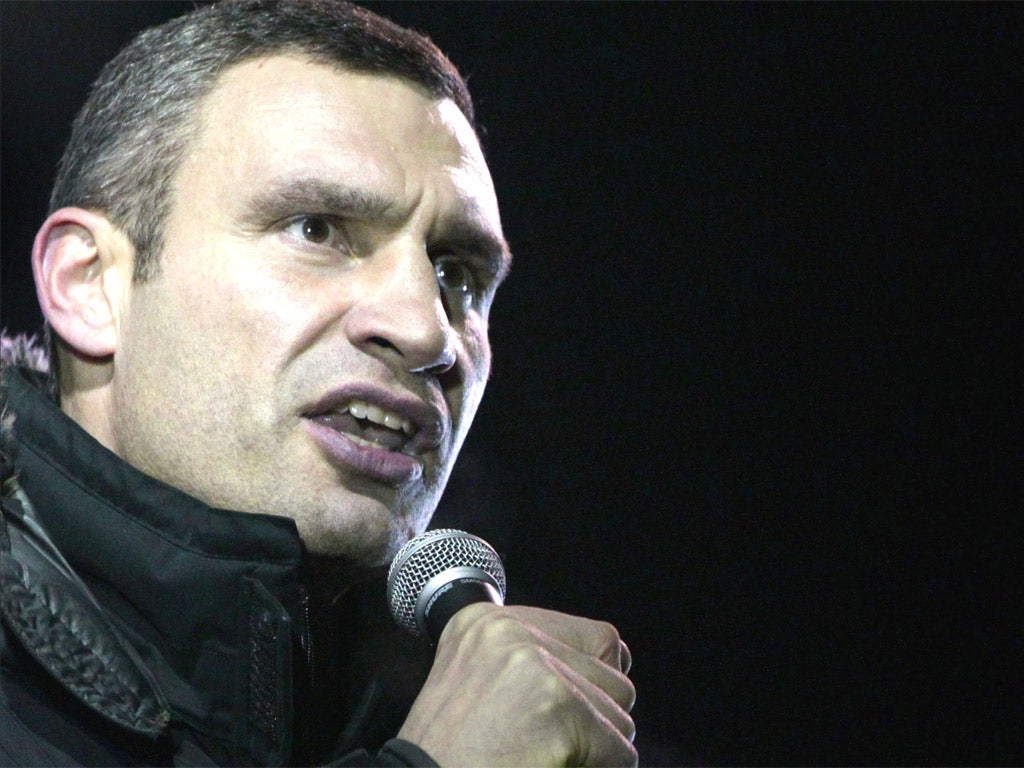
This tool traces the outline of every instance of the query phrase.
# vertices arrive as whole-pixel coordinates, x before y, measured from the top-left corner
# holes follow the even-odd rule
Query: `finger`
[[[442,634],[438,649],[439,655],[465,654],[465,658],[473,658],[478,652],[476,648],[491,650],[503,647],[516,649],[515,653],[524,665],[523,675],[528,675],[531,664],[544,662],[545,654],[551,655],[578,672],[591,684],[605,691],[625,711],[630,711],[635,701],[635,686],[620,669],[622,644],[615,629],[611,625],[540,609],[522,607],[500,608],[490,604],[475,604],[465,608],[454,617]],[[454,635],[445,636],[457,621],[460,626],[458,642],[445,642],[456,639]],[[597,656],[590,649],[611,647],[616,650]],[[590,633],[601,636],[581,643],[580,638]],[[563,638],[576,641],[578,645],[565,642]],[[539,651],[539,657],[530,651]]]
[[[566,663],[559,658],[553,661],[562,676],[568,681],[576,695],[586,706],[593,716],[599,718],[603,726],[613,728],[631,744],[635,735],[635,723],[628,713],[636,696],[632,684],[625,678],[628,692],[616,698],[615,692],[593,682],[585,672]],[[629,703],[623,707],[623,698]]]
[[[539,648],[550,655],[560,663],[560,668],[572,672],[572,678],[599,690],[625,714],[631,710],[635,702],[636,693],[634,684],[623,672],[601,660],[550,637],[535,638]]]
[[[545,633],[578,650],[596,657],[619,670],[627,672],[631,664],[631,655],[614,626],[609,623],[528,606],[509,606],[512,614],[531,624],[540,627]]]
[[[575,670],[555,659],[555,665],[561,665],[560,672],[569,693],[570,706],[566,707],[565,714],[569,731],[574,734],[571,751],[564,764],[575,766],[637,766],[638,755],[633,743],[635,728],[633,720],[602,690],[593,685]]]
[[[438,652],[446,653],[451,650],[445,636],[451,630],[462,638],[454,645],[457,650],[466,650],[475,643],[491,648],[512,644],[518,646],[533,644],[550,651],[563,661],[584,674],[591,683],[607,691],[622,708],[629,711],[635,699],[635,689],[621,668],[629,668],[631,661],[629,650],[619,638],[616,629],[610,624],[531,607],[500,607],[489,604],[475,604],[465,608],[456,615],[442,634]],[[469,646],[465,643],[472,638]]]
[[[599,732],[585,743],[586,751],[580,754],[570,765],[633,768],[638,765],[638,752],[633,743],[616,730],[609,728]]]
[[[635,768],[638,764],[638,752],[631,739],[619,730],[608,725],[603,727],[599,721],[586,738],[580,741],[580,753],[567,765]]]

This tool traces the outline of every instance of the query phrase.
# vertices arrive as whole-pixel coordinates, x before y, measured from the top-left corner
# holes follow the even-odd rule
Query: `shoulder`
[[[168,739],[161,737],[165,721],[161,707],[147,693],[142,678],[87,594],[33,514],[31,505],[13,477],[7,479],[0,503],[0,731],[3,735],[0,751],[0,765],[128,765],[164,763]]]

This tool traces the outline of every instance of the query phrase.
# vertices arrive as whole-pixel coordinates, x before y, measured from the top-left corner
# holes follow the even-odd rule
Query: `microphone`
[[[418,637],[427,637],[435,644],[449,619],[462,608],[475,602],[491,602],[503,606],[506,590],[506,579],[502,561],[493,548],[481,538],[457,529],[435,529],[411,539],[397,554],[390,567],[387,580],[387,600],[394,620],[403,628]]]

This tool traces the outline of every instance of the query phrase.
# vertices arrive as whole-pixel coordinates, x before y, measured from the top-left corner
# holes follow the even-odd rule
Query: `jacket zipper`
[[[303,624],[301,640],[306,654],[307,672],[310,687],[310,691],[314,690],[315,674],[311,621],[310,600],[309,594],[306,588],[302,586],[302,594],[301,603],[303,614]]]

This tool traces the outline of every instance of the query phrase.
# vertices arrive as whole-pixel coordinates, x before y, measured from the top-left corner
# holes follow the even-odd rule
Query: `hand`
[[[449,622],[439,640],[433,667],[398,736],[418,745],[442,766],[636,766],[638,757],[632,742],[636,728],[629,714],[635,699],[635,689],[627,676],[632,656],[614,628],[609,624],[536,608],[478,603],[462,609]]]

